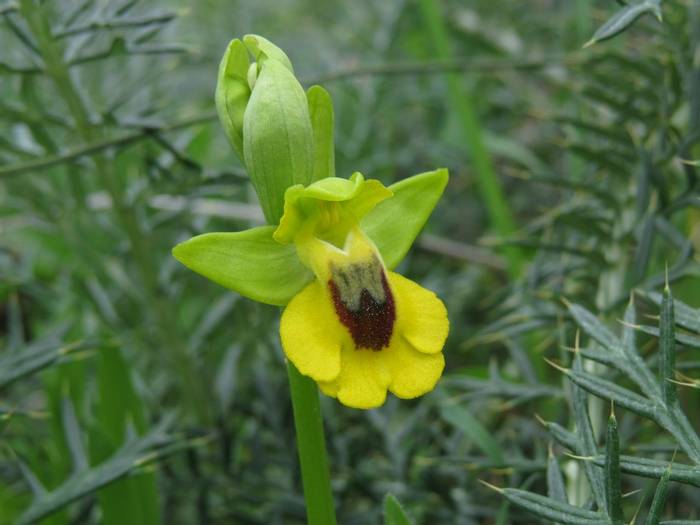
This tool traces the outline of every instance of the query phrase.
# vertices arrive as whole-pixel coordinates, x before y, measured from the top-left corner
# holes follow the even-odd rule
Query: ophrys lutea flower
[[[349,179],[324,179],[305,188],[297,186],[288,189],[285,198],[285,213],[273,237],[280,242],[293,242],[302,263],[313,271],[315,279],[290,301],[282,316],[280,331],[284,352],[302,373],[315,379],[324,393],[338,398],[344,405],[360,408],[377,407],[384,402],[387,390],[402,398],[413,398],[432,390],[444,369],[444,359],[441,351],[448,331],[447,313],[443,304],[433,293],[386,268],[379,250],[361,227],[361,219],[383,200],[392,198],[392,192],[376,181],[364,181],[359,173]]]
[[[400,398],[415,398],[433,389],[445,367],[442,350],[448,331],[447,313],[443,304],[434,293],[391,271],[402,259],[431,212],[447,182],[447,170],[437,170],[407,179],[387,188],[375,180],[366,180],[358,173],[347,179],[328,177],[305,187],[298,185],[288,188],[285,194],[284,214],[277,227],[262,227],[236,233],[216,233],[201,235],[177,246],[174,255],[188,267],[217,282],[261,302],[286,305],[281,318],[280,331],[284,352],[301,373],[314,379],[324,393],[351,407],[372,408],[383,404],[388,390]]]

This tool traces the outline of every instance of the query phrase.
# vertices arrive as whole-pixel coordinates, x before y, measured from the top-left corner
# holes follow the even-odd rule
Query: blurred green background
[[[251,185],[215,117],[213,94],[219,60],[230,39],[257,32],[287,51],[304,86],[321,83],[334,97],[337,175],[359,171],[386,184],[438,167],[449,167],[451,179],[442,201],[399,271],[439,294],[448,307],[451,323],[445,375],[436,391],[416,401],[389,400],[383,408],[366,412],[349,409],[326,397],[322,401],[339,524],[380,524],[383,495],[394,493],[417,524],[535,523],[540,520],[477,481],[526,489],[583,507],[591,507],[585,462],[570,458],[535,415],[574,431],[573,388],[543,357],[569,366],[576,328],[562,299],[582,304],[617,334],[631,290],[638,289],[639,324],[657,325],[658,308],[649,292],[662,290],[666,265],[676,297],[690,304],[686,315],[697,318],[699,198],[694,165],[700,133],[700,6],[693,0],[664,0],[662,24],[646,11],[614,39],[581,48],[601,25],[623,7],[611,0],[534,0],[519,2],[437,0],[333,1],[23,0],[0,5],[0,523],[213,524],[298,524],[305,518],[285,366],[278,339],[278,309],[253,303],[186,270],[169,255],[173,245],[201,232],[242,230],[262,221]],[[618,412],[623,453],[668,461],[679,446],[653,423],[623,409]],[[672,483],[664,516],[680,519],[700,519],[696,483]],[[624,500],[628,521],[645,496],[647,509],[656,481],[626,473],[623,492],[642,491]],[[584,404],[600,446],[609,404],[591,396]],[[678,370],[693,378],[700,368],[697,341],[686,338]],[[700,422],[698,389],[684,388],[680,400],[695,429]],[[624,374],[586,360],[586,371],[634,389]],[[637,348],[651,367],[656,361],[657,338],[639,333]],[[567,494],[552,489],[556,471]],[[583,334],[581,343],[595,349],[597,343]],[[680,449],[676,460],[694,464]]]

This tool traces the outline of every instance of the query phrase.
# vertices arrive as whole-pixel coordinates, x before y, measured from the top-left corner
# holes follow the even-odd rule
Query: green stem
[[[306,503],[308,525],[335,525],[336,521],[325,442],[324,431],[317,386],[313,380],[301,374],[292,363],[288,362],[287,368],[296,430],[298,455],[300,461],[304,495]]]

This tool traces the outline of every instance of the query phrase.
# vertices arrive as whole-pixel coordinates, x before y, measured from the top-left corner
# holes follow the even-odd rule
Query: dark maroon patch
[[[339,288],[331,278],[328,282],[336,312],[341,322],[348,328],[357,348],[367,348],[377,351],[388,346],[392,335],[394,323],[396,318],[395,303],[384,272],[381,273],[381,282],[385,295],[385,301],[378,302],[368,290],[363,288],[360,295],[359,305],[354,311],[342,300]]]

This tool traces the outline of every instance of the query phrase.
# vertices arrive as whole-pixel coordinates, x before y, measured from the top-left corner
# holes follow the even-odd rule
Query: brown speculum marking
[[[375,255],[371,260],[356,263],[341,267],[331,266],[331,278],[328,283],[336,313],[341,321],[348,329],[357,348],[364,348],[378,351],[388,346],[391,338],[396,317],[395,302],[383,266]]]

